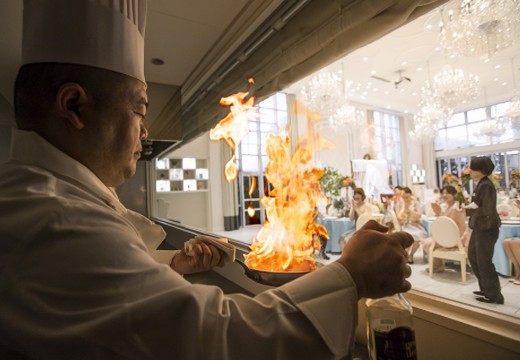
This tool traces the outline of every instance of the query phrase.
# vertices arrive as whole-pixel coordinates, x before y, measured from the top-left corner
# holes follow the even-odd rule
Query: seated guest
[[[349,212],[349,218],[355,222],[356,222],[360,215],[367,211],[371,210],[365,202],[366,198],[366,194],[362,188],[355,188],[353,192],[353,197],[352,204],[351,208]],[[348,240],[356,230],[355,224],[353,227],[342,234],[340,242],[344,247],[348,241]]]
[[[520,238],[506,238],[503,242],[504,249],[511,262],[512,262],[515,276],[508,281],[515,283],[515,285],[520,285]],[[516,199],[514,203],[515,206],[520,209],[520,199]]]
[[[408,187],[404,187],[402,190],[402,206],[397,214],[397,219],[400,225],[402,231],[409,233],[415,239],[414,243],[408,250],[408,262],[413,265],[413,256],[421,244],[422,241],[428,238],[428,235],[425,229],[420,222],[422,214],[420,204],[412,195],[412,190]]]
[[[470,233],[465,221],[466,213],[465,209],[461,208],[456,201],[457,190],[451,185],[444,186],[441,191],[441,196],[443,201],[446,206],[442,207],[438,202],[431,202],[432,209],[436,216],[446,216],[452,219],[458,225],[462,243],[467,251]],[[433,272],[440,272],[444,271],[444,267],[443,260],[438,258],[434,258],[434,265]],[[431,237],[423,241],[423,251],[428,252],[433,242]],[[440,246],[436,243],[435,249],[440,248]]]

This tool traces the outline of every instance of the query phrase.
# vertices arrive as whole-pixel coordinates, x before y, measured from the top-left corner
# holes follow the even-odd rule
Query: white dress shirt
[[[349,274],[341,264],[334,263],[278,288],[266,291],[252,298],[241,294],[225,295],[217,286],[193,285],[169,268],[154,261],[148,250],[155,250],[157,239],[147,247],[140,236],[150,233],[135,226],[135,221],[128,220],[127,211],[114,194],[87,168],[54,147],[34,132],[13,130],[11,159],[0,167],[0,359],[6,351],[40,359],[341,359],[350,357],[357,323],[357,290]]]

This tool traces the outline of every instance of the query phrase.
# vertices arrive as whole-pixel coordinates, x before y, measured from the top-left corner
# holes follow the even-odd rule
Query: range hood
[[[140,161],[149,161],[162,155],[168,152],[181,142],[180,140],[151,140],[147,139],[142,141],[143,151],[142,150]]]

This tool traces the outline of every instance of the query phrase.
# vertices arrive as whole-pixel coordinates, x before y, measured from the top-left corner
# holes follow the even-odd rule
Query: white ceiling
[[[145,75],[148,82],[166,85],[180,86],[190,82],[204,81],[205,74],[209,72],[227,57],[283,0],[265,0],[261,1],[239,0],[148,0],[148,10],[145,40]],[[13,85],[21,59],[22,19],[23,0],[2,0],[0,15],[0,93],[8,102],[12,104]],[[152,65],[152,59],[162,59],[165,63],[160,66]]]
[[[357,50],[341,60],[329,66],[324,70],[337,71],[343,70],[344,80],[351,81],[361,90],[349,93],[349,99],[356,102],[401,113],[416,113],[419,109],[418,104],[421,98],[421,88],[429,78],[440,72],[444,64],[448,63],[454,67],[463,69],[464,73],[471,73],[479,77],[480,89],[480,96],[473,102],[459,106],[456,110],[465,110],[511,99],[513,91],[512,58],[514,58],[516,81],[520,87],[520,33],[516,33],[516,44],[501,51],[486,62],[477,58],[446,58],[439,44],[440,7],[432,12],[423,16],[365,47]],[[288,92],[299,94],[302,87],[309,82],[312,75],[287,88]],[[393,83],[399,80],[399,69],[404,76],[410,78],[412,82],[404,81],[397,87]],[[458,4],[460,0],[448,2],[444,6],[450,8]],[[372,74],[391,81],[386,82],[372,78]]]
[[[148,82],[164,85],[183,86],[183,97],[194,91],[239,44],[280,4],[283,0],[265,0],[261,1],[237,0],[149,0],[145,48],[145,73]],[[335,64],[334,69],[344,68],[346,79],[351,80],[367,92],[364,97],[354,96],[354,101],[401,112],[416,112],[421,88],[428,77],[427,62],[432,76],[439,71],[445,59],[438,49],[437,25],[440,12],[434,11],[368,46],[354,52],[342,61],[343,65]],[[22,15],[22,0],[2,0],[2,9],[0,16],[0,95],[11,104],[14,80],[20,63]],[[453,65],[480,76],[482,86],[485,90],[487,102],[508,99],[512,91],[511,57],[515,57],[517,77],[519,83],[520,52],[518,45],[498,54],[490,61],[485,63],[477,59],[455,59]],[[403,74],[413,81],[406,81],[396,89],[393,82],[399,78],[398,69],[404,70]],[[378,76],[390,80],[389,84],[372,78],[372,70]],[[164,65],[153,65],[151,61],[156,58],[163,59]],[[305,81],[290,88],[297,93]],[[432,25],[434,30],[427,30],[426,25]],[[484,102],[484,94],[479,99],[480,103]]]

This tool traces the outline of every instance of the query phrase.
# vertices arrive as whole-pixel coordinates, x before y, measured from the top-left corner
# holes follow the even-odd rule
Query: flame
[[[252,205],[252,203],[250,203],[247,210],[248,216],[251,218],[253,218],[255,214],[255,210]]]
[[[248,193],[251,198],[253,194],[256,189],[257,181],[255,176],[250,176],[250,188],[248,192]]]
[[[253,107],[255,102],[255,96],[250,96],[248,99],[249,91],[245,92],[239,92],[230,96],[221,98],[219,104],[222,106],[230,106],[230,110],[227,116],[220,121],[215,128],[210,130],[210,139],[216,141],[223,139],[229,146],[233,154],[232,158],[228,161],[225,167],[225,176],[228,182],[235,180],[238,174],[238,166],[236,163],[236,155],[235,153],[236,147],[249,131],[248,128],[248,118],[255,116],[247,111]],[[254,85],[254,78],[248,80],[250,85]]]
[[[326,197],[321,191],[319,180],[325,171],[312,167],[312,157],[314,152],[327,148],[333,148],[334,144],[324,138],[314,130],[315,122],[319,121],[319,115],[308,110],[296,101],[294,111],[307,116],[309,132],[295,142],[293,151],[291,151],[290,141],[287,130],[278,135],[269,135],[266,148],[268,160],[265,172],[267,180],[273,188],[269,195],[264,195],[260,202],[265,209],[267,219],[250,247],[251,252],[245,256],[245,264],[252,269],[276,272],[306,272],[314,270],[316,266],[313,254],[320,243],[314,240],[315,236],[328,236],[324,226],[313,223],[317,214],[316,205],[318,201],[326,201]],[[243,134],[244,125],[239,123],[243,118],[234,108],[210,133],[211,140],[224,139],[235,151],[236,138],[229,139],[221,134]],[[238,102],[242,104],[247,93],[238,93],[225,99],[238,99],[232,107]],[[244,111],[255,103],[248,102],[246,107],[241,107]]]

